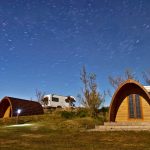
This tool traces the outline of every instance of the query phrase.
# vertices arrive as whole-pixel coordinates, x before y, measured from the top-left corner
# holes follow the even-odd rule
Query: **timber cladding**
[[[41,107],[40,103],[33,101],[26,100],[17,98],[9,97],[5,97],[1,100],[0,105],[0,118],[3,118],[5,115],[7,111],[7,117],[12,117],[17,116],[17,110],[20,109],[21,111],[20,116],[36,115],[42,114],[44,113],[43,110],[42,105]],[[7,110],[10,110],[8,113]]]
[[[115,121],[118,122],[136,122],[134,121],[140,122],[138,121],[150,122],[150,106],[146,100],[142,97],[140,97],[140,101],[141,105],[140,104],[141,110],[141,118],[139,119],[131,119],[129,116],[129,99],[130,98],[126,97],[121,104],[118,110]]]
[[[139,121],[150,122],[150,96],[147,90],[138,82],[130,79],[121,84],[116,91],[112,99],[109,111],[109,121],[112,122],[124,122]],[[129,95],[139,95],[140,99],[140,104],[141,118],[130,118],[129,111]],[[136,110],[135,112],[137,113]]]

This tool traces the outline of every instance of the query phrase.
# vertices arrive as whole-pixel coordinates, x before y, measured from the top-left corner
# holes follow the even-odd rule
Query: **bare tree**
[[[128,68],[128,70],[127,68],[124,72],[124,75],[122,76],[118,76],[114,77],[110,76],[108,78],[110,85],[115,89],[117,89],[118,86],[126,80],[128,79],[132,79],[137,80],[135,74],[132,70]],[[108,94],[111,98],[112,96],[112,94],[110,89],[107,90],[107,96]]]
[[[128,67],[125,71],[125,80],[130,79],[132,79],[137,80],[135,75],[135,71],[134,73],[133,70],[129,68]]]
[[[149,86],[150,84],[150,71],[146,71],[144,72],[143,73],[143,77],[145,81]]]
[[[109,76],[108,78],[109,82],[114,89],[115,89],[123,82],[128,79],[132,79],[137,80],[134,72],[130,69],[126,69],[124,73],[124,76],[119,76],[115,77]]]
[[[115,77],[109,76],[108,78],[109,82],[114,89],[116,89],[124,80],[121,76]]]
[[[84,86],[83,90],[82,88],[83,97],[80,97],[82,105],[85,105],[83,106],[87,108],[91,111],[91,115],[94,116],[96,116],[98,108],[99,108],[102,103],[103,101],[104,103],[104,96],[105,98],[104,94],[100,94],[97,90],[96,75],[93,73],[87,74],[86,70],[87,69],[83,66],[81,74],[81,78],[80,78]]]
[[[47,105],[48,104],[48,100],[44,98],[45,92],[39,91],[41,90],[36,89],[35,94],[38,102],[42,104]]]

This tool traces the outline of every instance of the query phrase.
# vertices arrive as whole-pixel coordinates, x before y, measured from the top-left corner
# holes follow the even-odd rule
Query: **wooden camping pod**
[[[145,102],[146,100],[147,105],[146,109],[150,112],[150,95],[146,89],[138,82],[134,80],[130,79],[128,80],[127,80],[120,85],[114,94],[110,105],[109,112],[109,121],[111,122],[115,122],[116,120],[117,113],[120,106],[125,99],[127,97],[132,94],[137,94],[141,96],[144,100]],[[127,108],[126,108],[124,109],[129,109]],[[150,117],[150,114],[149,115]]]
[[[41,107],[40,103],[33,101],[26,100],[17,98],[9,97],[5,97],[1,100],[0,105],[0,118],[12,117],[17,116],[17,112],[19,108],[21,111],[19,115],[21,116],[36,115],[42,114],[44,113],[43,110],[42,105]]]

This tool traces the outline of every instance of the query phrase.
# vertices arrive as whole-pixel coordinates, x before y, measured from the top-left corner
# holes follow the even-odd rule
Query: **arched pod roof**
[[[134,80],[128,79],[130,80],[127,80],[120,85],[114,94],[110,105],[109,114],[109,121],[111,122],[115,122],[116,117],[117,113],[118,110],[122,102],[125,98],[126,97],[130,95],[131,94],[138,94],[144,98],[149,104],[150,106],[150,96],[146,89],[138,82]]]
[[[17,116],[17,110],[20,109],[21,109],[21,111],[20,116],[35,115],[42,114],[44,113],[43,110],[42,106],[37,102],[33,101],[26,100],[17,98],[9,97],[5,97],[1,100],[0,105],[0,118],[2,118],[3,117],[5,112],[10,105],[11,111],[10,109],[11,113],[10,111],[10,117]]]

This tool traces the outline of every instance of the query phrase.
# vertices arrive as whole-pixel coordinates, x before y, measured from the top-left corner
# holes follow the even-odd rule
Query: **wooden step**
[[[95,129],[91,129],[91,131],[143,131],[147,130],[145,131],[150,131],[150,126],[149,125],[145,126],[147,125],[142,126],[141,124],[141,126],[137,125],[139,126],[131,125],[133,126],[126,125],[128,126],[124,125],[120,125],[122,126],[117,125],[113,126],[114,125],[110,126],[112,125],[107,126],[103,125],[101,126],[95,126]]]
[[[150,126],[150,122],[104,122],[104,126]]]

